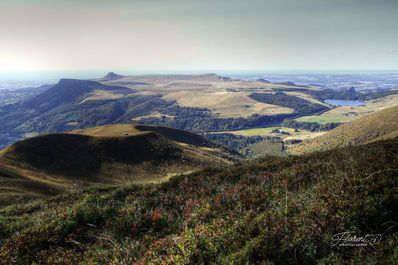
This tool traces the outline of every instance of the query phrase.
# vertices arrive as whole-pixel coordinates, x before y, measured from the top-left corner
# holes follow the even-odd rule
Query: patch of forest
[[[286,107],[294,109],[296,114],[305,115],[310,115],[323,112],[329,110],[329,108],[317,103],[312,103],[306,100],[280,92],[278,92],[273,94],[269,93],[253,93],[248,96],[253,99],[260,102],[270,104]]]
[[[312,132],[327,131],[331,130],[337,127],[342,124],[337,122],[322,124],[315,122],[302,122],[290,119],[286,119],[282,122],[282,126],[290,128],[307,130]]]

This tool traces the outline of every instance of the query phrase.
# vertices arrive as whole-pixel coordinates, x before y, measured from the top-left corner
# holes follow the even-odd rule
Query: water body
[[[360,106],[365,104],[366,103],[356,100],[341,100],[331,99],[327,99],[323,101],[326,103],[335,106]]]

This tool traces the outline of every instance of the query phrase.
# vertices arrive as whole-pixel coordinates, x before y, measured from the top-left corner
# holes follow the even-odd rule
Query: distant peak
[[[122,75],[120,75],[113,72],[109,72],[108,74],[104,76],[104,79],[109,80],[114,80],[119,79],[125,77]]]
[[[272,83],[269,81],[261,78],[256,80],[257,82],[268,83]]]
[[[298,86],[294,83],[289,81],[284,82],[278,83],[278,84],[290,86]]]
[[[218,75],[214,73],[208,73],[203,76],[205,76],[209,78],[211,78],[219,80],[228,81],[232,79],[229,77],[225,77]]]

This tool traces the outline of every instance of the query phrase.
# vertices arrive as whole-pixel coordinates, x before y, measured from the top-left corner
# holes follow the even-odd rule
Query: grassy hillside
[[[43,133],[67,131],[76,128],[95,126],[114,122],[123,113],[123,109],[128,107],[127,103],[115,104],[115,101],[123,101],[125,97],[130,97],[129,101],[131,105],[138,105],[144,101],[149,100],[150,98],[136,95],[136,90],[124,87],[104,85],[97,82],[85,80],[65,79],[61,79],[58,83],[50,87],[45,91],[34,97],[29,99],[0,107],[0,150],[16,140],[22,139],[26,133]],[[103,97],[108,98],[108,100],[103,100]]]
[[[107,125],[89,128],[88,129],[71,131],[70,134],[77,134],[98,137],[112,137],[131,136],[136,135],[145,134],[149,132],[154,132],[159,134],[171,140],[175,141],[179,143],[183,143],[193,145],[199,147],[206,147],[213,148],[217,147],[222,148],[222,147],[196,134],[177,129],[161,126],[142,125],[132,124],[110,124],[112,125]]]
[[[8,170],[7,168],[0,166],[0,208],[1,208],[7,205],[21,203],[37,199],[55,195],[59,194],[64,190],[49,184],[42,181],[37,181],[26,177],[13,170]]]
[[[363,144],[373,141],[378,140],[392,138],[398,135],[398,106],[392,107],[358,119],[344,124],[334,129],[327,133],[306,142],[291,146],[290,152],[294,154],[305,153],[322,150],[329,150],[338,147],[349,146]]]
[[[224,150],[218,149],[219,146],[197,135],[174,129],[157,126],[149,126],[126,124],[118,124],[75,131],[68,133],[43,135],[18,142],[0,153],[0,188],[3,205],[17,197],[22,200],[55,194],[79,187],[95,184],[119,184],[123,183],[160,181],[168,176],[198,169],[204,166],[229,164],[235,157]],[[38,189],[27,190],[31,186]]]
[[[137,123],[162,125],[194,132],[214,131],[250,128],[254,126],[280,123],[286,118],[292,116],[293,109],[258,102],[247,96],[254,91],[270,91],[270,86],[283,87],[287,86],[239,80],[234,80],[213,74],[205,75],[150,75],[126,77],[112,75],[100,80],[105,83],[87,80],[63,79],[40,94],[27,100],[0,107],[0,149],[4,148],[16,141],[24,138],[28,135],[59,132],[117,123]],[[238,89],[234,93],[231,89]]]
[[[222,168],[209,168],[192,174],[172,177],[168,182],[155,185],[137,185],[103,188],[93,188],[31,203],[8,207],[0,211],[0,263],[81,264],[173,264],[392,264],[398,259],[397,236],[398,209],[396,204],[398,164],[398,138],[375,143],[298,157],[266,159]],[[369,235],[367,240],[362,239],[363,246],[345,246],[340,244],[354,242],[338,242],[335,235],[349,231],[351,236],[362,237]]]

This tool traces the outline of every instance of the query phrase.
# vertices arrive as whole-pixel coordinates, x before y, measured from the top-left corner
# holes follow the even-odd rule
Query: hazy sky
[[[193,0],[128,0],[70,0],[66,1],[50,0],[0,0],[0,71],[57,70],[101,69],[110,71],[119,69],[144,70],[227,70],[319,69],[398,69],[398,0]]]

